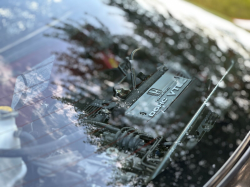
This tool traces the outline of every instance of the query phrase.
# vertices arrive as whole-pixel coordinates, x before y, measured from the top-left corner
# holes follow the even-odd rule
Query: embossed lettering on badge
[[[159,96],[162,92],[161,90],[155,88],[151,88],[147,93],[147,94],[155,96]]]

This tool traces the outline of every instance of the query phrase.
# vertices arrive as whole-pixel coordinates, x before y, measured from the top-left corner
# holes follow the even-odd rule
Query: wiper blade
[[[223,76],[212,91],[211,92],[207,98],[203,103],[195,114],[178,137],[167,152],[162,161],[157,167],[153,174],[151,176],[148,181],[152,180],[153,179],[163,170],[165,165],[169,162],[171,157],[173,153],[176,149],[179,144],[180,144],[183,139],[185,135],[192,126],[201,113],[211,97],[215,92],[217,89],[219,85],[224,79],[230,71],[234,65],[234,61],[233,60],[231,65]]]

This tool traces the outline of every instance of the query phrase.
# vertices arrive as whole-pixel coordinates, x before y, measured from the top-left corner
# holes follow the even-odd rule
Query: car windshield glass
[[[128,0],[49,0],[21,1],[7,0],[0,3],[0,160],[0,186],[25,186],[29,187],[62,186],[165,186],[202,186],[218,171],[241,142],[250,129],[249,120],[250,59],[249,54],[249,33],[226,21],[216,17],[186,2],[180,1],[173,2],[161,0],[154,1]]]

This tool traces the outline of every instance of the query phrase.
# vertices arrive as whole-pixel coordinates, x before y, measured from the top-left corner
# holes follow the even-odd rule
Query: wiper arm
[[[211,97],[217,89],[219,85],[224,79],[227,75],[234,65],[234,61],[232,61],[232,63],[230,67],[228,69],[224,75],[220,80],[215,87],[211,92],[207,98],[203,103],[195,114],[186,126],[179,136],[175,141],[167,152],[162,161],[157,167],[153,174],[151,176],[148,181],[150,181],[154,179],[162,170],[166,164],[170,159],[170,158],[177,147],[178,143],[179,145],[183,139],[183,138],[193,124],[196,120],[197,118],[200,114],[208,102]]]

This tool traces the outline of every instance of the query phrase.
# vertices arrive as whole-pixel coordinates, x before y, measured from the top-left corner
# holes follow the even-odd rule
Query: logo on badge
[[[147,93],[147,94],[155,96],[159,96],[162,92],[161,90],[155,88],[151,88]]]

